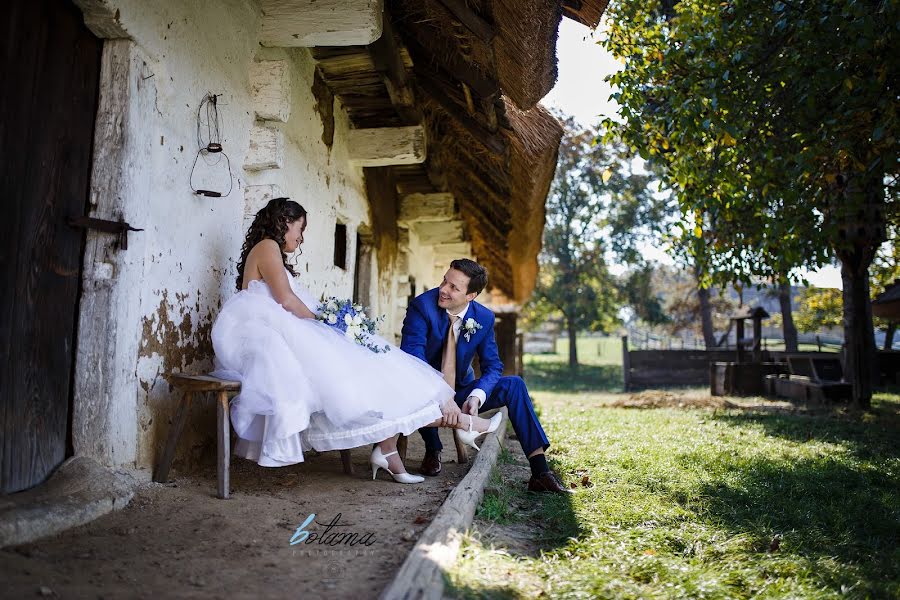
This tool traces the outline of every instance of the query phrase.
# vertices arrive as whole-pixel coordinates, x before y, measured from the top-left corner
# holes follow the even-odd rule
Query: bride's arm
[[[300,318],[315,318],[315,314],[293,293],[282,260],[281,250],[274,240],[267,239],[260,242],[257,249],[260,253],[258,268],[264,280],[269,286],[276,301],[285,309]]]

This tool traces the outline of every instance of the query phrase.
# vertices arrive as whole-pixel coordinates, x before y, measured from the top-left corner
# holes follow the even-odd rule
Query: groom
[[[444,410],[444,423],[455,426],[461,413],[476,415],[480,412],[506,406],[514,430],[531,467],[532,475],[528,484],[528,491],[564,493],[570,492],[549,468],[544,454],[549,442],[534,411],[525,383],[520,377],[502,376],[503,365],[499,357],[494,334],[494,313],[473,300],[487,285],[487,270],[470,259],[457,259],[452,262],[440,286],[416,297],[408,307],[402,330],[401,349],[419,358],[444,373],[445,378],[456,391],[456,404]],[[442,446],[436,427],[426,427],[419,430],[425,442],[426,451],[421,468],[422,474],[433,476],[441,472],[440,453]],[[472,362],[477,353],[482,376],[475,380]]]

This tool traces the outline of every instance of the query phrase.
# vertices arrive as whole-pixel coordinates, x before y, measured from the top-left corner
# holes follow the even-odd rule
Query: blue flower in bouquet
[[[370,341],[369,337],[375,335],[379,324],[384,320],[383,316],[376,319],[369,318],[363,306],[355,303],[348,299],[341,299],[332,296],[323,299],[320,304],[317,319],[336,329],[351,341],[376,353],[386,352],[390,349],[388,345],[380,346]]]

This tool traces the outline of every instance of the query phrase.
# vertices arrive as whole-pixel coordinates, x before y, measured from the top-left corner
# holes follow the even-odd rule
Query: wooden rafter
[[[465,26],[480,39],[486,43],[490,43],[494,38],[496,33],[492,24],[469,8],[464,0],[438,0],[445,7]]]
[[[414,66],[420,65],[428,69],[433,69],[436,63],[454,78],[466,84],[478,95],[483,98],[497,98],[500,92],[498,82],[487,77],[474,67],[458,57],[449,56],[435,48],[431,48],[420,41],[416,34],[415,27],[407,24],[406,28],[411,33],[404,38],[404,42],[413,57]],[[436,57],[441,57],[440,61]]]
[[[496,154],[507,155],[508,145],[506,139],[499,133],[492,132],[469,114],[456,102],[452,100],[445,85],[437,80],[433,75],[417,69],[416,74],[418,85],[455,120],[487,148]]]
[[[420,122],[421,116],[415,105],[415,98],[394,32],[389,13],[385,12],[383,19],[383,33],[381,37],[367,47],[375,69],[380,75],[398,114],[408,124],[414,124]]]

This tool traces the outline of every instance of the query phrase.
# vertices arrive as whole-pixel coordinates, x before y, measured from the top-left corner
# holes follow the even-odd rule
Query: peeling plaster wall
[[[174,371],[201,373],[212,367],[211,328],[219,308],[234,292],[235,271],[244,234],[244,192],[248,186],[275,185],[310,211],[302,255],[293,257],[302,282],[315,294],[326,293],[350,297],[353,289],[353,267],[357,226],[370,221],[362,171],[348,165],[345,139],[349,126],[344,112],[335,107],[334,142],[330,149],[322,140],[323,125],[311,91],[315,66],[306,49],[271,49],[258,46],[259,8],[253,0],[181,1],[104,0],[104,4],[117,13],[119,23],[147,58],[147,76],[156,82],[156,107],[144,115],[147,135],[153,147],[132,186],[148,190],[149,204],[141,210],[147,221],[131,224],[142,229],[145,265],[142,284],[129,290],[129,302],[139,303],[141,319],[132,326],[142,330],[138,363],[115,366],[136,371],[138,386],[121,394],[137,394],[137,440],[119,440],[133,451],[117,454],[115,461],[151,467],[165,441],[174,412],[175,396],[161,375]],[[291,113],[286,123],[277,124],[285,139],[283,168],[248,171],[243,169],[255,120],[249,76],[252,60],[287,60],[291,71]],[[207,198],[193,194],[189,185],[191,167],[197,152],[197,109],[206,92],[222,94],[219,103],[224,149],[230,160],[235,185],[227,198]],[[211,460],[215,454],[214,411],[211,403],[196,403],[178,449],[177,460],[192,462],[202,456]],[[333,266],[335,222],[347,224],[347,271]]]
[[[409,231],[409,242],[410,246],[409,259],[409,270],[410,276],[415,277],[416,287],[415,291],[417,295],[432,288],[436,287],[440,284],[440,280],[435,280],[435,259],[433,245],[421,243],[412,228]]]

